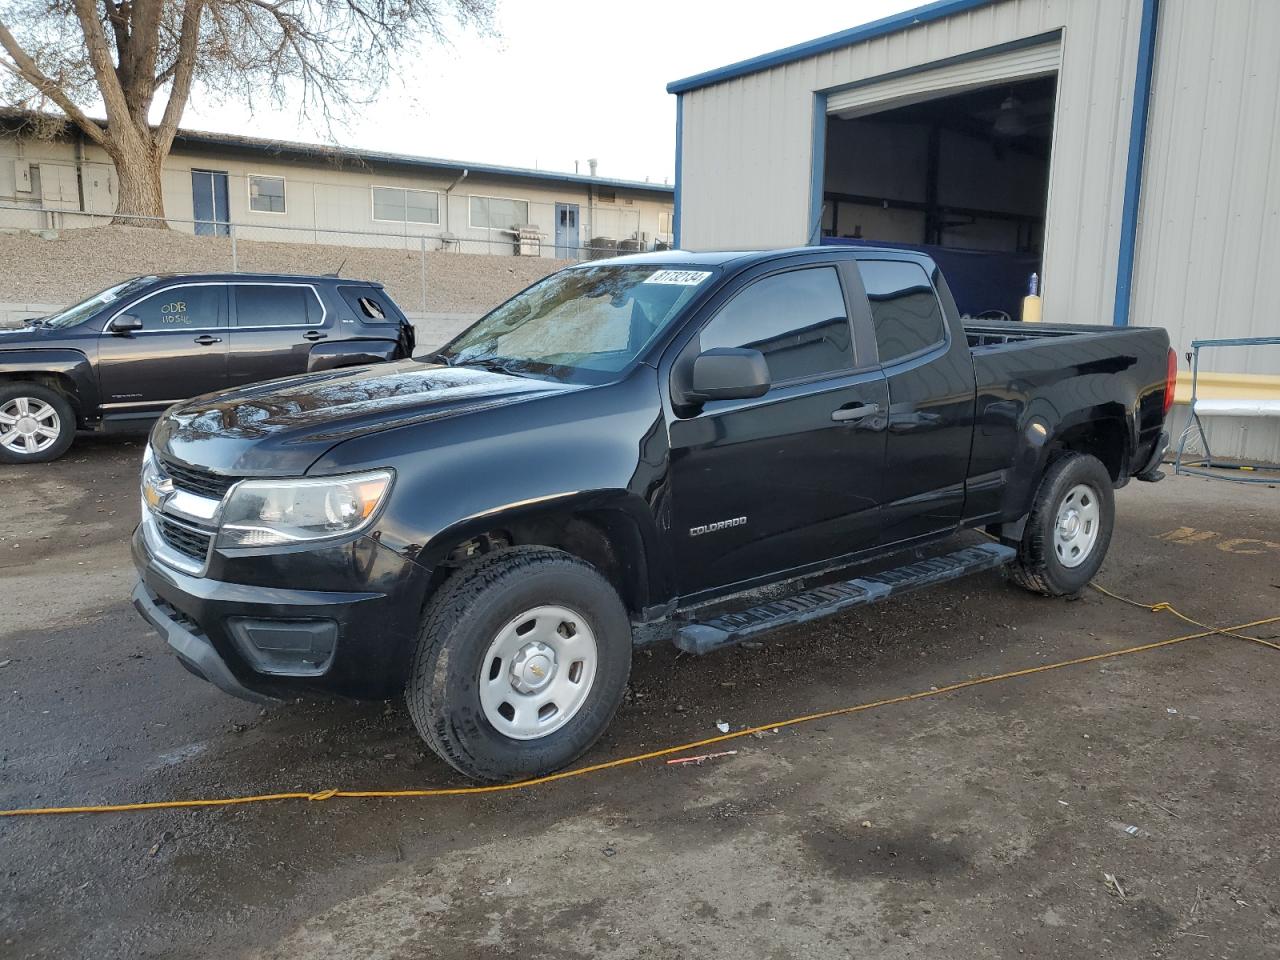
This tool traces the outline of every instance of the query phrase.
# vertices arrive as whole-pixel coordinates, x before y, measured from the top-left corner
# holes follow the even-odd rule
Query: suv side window
[[[349,285],[339,285],[338,290],[359,321],[363,323],[377,324],[382,323],[399,323],[398,317],[380,292],[374,288]]]
[[[236,326],[243,327],[278,326],[318,324],[321,320],[323,313],[315,293],[310,287],[297,285],[235,284],[232,289],[236,304]]]
[[[123,312],[139,318],[142,322],[142,330],[149,332],[169,330],[198,330],[216,328],[222,325],[225,306],[225,288],[220,285],[172,287],[158,291],[129,306]]]
[[[921,352],[944,342],[946,338],[945,326],[940,304],[925,269],[915,262],[879,260],[859,260],[858,264],[870,305],[880,362],[887,363]]]
[[[702,351],[716,347],[753,348],[764,354],[774,383],[828,374],[853,367],[853,355],[850,324],[839,278],[835,267],[821,266],[772,275],[750,284],[727,303],[701,331],[699,346]]]

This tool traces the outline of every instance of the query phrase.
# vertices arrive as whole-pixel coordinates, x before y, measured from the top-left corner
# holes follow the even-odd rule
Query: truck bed
[[[1060,338],[1111,335],[1127,332],[1127,328],[1098,325],[1054,325],[1013,321],[975,321],[963,320],[963,326],[971,349],[976,351],[981,348],[998,347],[1014,343]]]

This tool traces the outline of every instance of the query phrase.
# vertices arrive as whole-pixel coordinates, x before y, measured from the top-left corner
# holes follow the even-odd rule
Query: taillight
[[[1171,347],[1168,352],[1167,369],[1162,415],[1167,416],[1173,404],[1176,387],[1177,373],[1177,355]]]

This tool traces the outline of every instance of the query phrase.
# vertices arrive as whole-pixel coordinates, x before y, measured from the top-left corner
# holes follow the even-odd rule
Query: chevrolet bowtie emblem
[[[143,486],[143,496],[150,509],[159,510],[167,497],[173,493],[174,487],[171,479],[165,478],[156,480],[149,479]]]

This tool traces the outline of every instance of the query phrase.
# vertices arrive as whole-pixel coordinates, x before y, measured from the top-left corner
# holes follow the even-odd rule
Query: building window
[[[605,203],[612,203],[616,202],[616,192],[613,190],[606,190],[602,189],[597,192],[598,201]]]
[[[286,212],[285,189],[285,181],[283,177],[252,175],[248,177],[250,209],[255,212],[282,214]]]
[[[474,228],[486,228],[507,229],[529,225],[529,202],[522,200],[477,196],[470,196],[469,217],[470,226]]]
[[[658,235],[665,239],[670,239],[673,234],[673,211],[667,210],[661,210],[658,214]]]
[[[394,187],[374,186],[372,190],[373,220],[437,225],[439,222],[439,197],[437,192]]]

